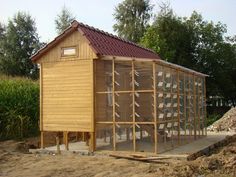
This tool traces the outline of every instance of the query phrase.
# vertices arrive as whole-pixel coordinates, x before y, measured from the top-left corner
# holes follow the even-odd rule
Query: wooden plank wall
[[[75,31],[75,32],[71,34],[62,41],[52,49],[45,54],[38,62],[41,63],[49,62],[62,61],[74,60],[83,59],[92,59],[97,57],[90,46],[86,38],[79,33],[79,31]],[[77,55],[68,57],[61,57],[61,49],[64,47],[71,47],[74,46],[77,48]]]
[[[75,60],[73,61],[67,61],[44,63],[42,70],[42,79],[43,83],[42,90],[43,90],[42,95],[43,99],[42,108],[43,120],[41,120],[43,123],[43,131],[76,131],[93,132],[93,66],[93,60]]]

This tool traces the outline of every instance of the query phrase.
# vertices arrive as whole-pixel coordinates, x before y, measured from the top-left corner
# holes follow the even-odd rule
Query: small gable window
[[[77,55],[77,50],[75,46],[71,47],[63,47],[61,50],[61,55],[62,57],[75,56]]]

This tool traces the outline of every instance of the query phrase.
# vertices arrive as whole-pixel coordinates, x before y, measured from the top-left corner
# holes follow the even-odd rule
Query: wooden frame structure
[[[124,61],[122,57],[104,58],[101,60],[96,60],[95,65],[95,97],[98,102],[95,109],[97,148],[107,150],[116,150],[139,151],[159,153],[189,142],[206,135],[205,115],[205,80],[204,75],[190,72],[187,70],[168,65],[164,62],[157,62],[153,60],[148,61],[131,58]],[[146,98],[150,98],[150,101],[144,98],[137,98],[146,93]],[[152,109],[146,109],[145,104],[148,104]],[[141,79],[137,82],[138,77],[147,79]],[[109,99],[113,103],[109,105]],[[142,128],[141,133],[140,131],[140,125]],[[149,78],[151,82],[146,81]],[[143,69],[138,72],[141,67]],[[121,147],[118,149],[119,143]],[[121,81],[120,77],[124,78]]]
[[[75,21],[72,25],[54,40],[35,54],[31,59],[40,65],[40,114],[41,148],[47,147],[46,138],[48,133],[55,133],[58,140],[64,143],[66,151],[70,149],[69,142],[73,137],[77,141],[86,141],[90,151],[99,150],[104,150],[144,152],[150,152],[159,153],[189,142],[206,135],[206,102],[205,75],[201,73],[161,60],[158,55],[151,51],[135,44],[99,30],[79,23]],[[62,56],[61,54],[63,49],[72,46],[75,50],[76,55]]]

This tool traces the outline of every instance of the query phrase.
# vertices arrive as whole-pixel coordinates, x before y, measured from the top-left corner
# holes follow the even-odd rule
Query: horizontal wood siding
[[[81,35],[79,31],[75,31],[58,44],[44,55],[42,57],[38,62],[39,63],[51,62],[56,61],[63,61],[85,59],[90,59],[97,58],[96,54],[94,52],[90,46],[86,38],[82,35]],[[61,49],[65,47],[76,47],[77,49],[77,54],[74,56],[61,57]]]
[[[84,60],[80,59],[80,60],[43,63],[42,76],[43,85],[42,86],[42,95],[43,99],[42,108],[42,113],[43,131],[78,131],[93,132],[93,65],[93,59],[86,59]]]

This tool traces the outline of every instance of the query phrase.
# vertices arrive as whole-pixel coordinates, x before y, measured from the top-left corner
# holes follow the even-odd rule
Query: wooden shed
[[[169,63],[163,60],[154,52],[129,41],[124,40],[118,37],[87,25],[74,21],[70,27],[31,57],[32,61],[38,63],[40,67],[40,116],[41,146],[44,147],[44,136],[45,132],[60,132],[64,134],[64,141],[68,150],[68,142],[72,134],[77,136],[83,136],[82,140],[88,142],[90,151],[99,150],[138,151],[159,153],[176,147],[182,144],[188,143],[206,135],[206,100],[205,79],[206,75],[174,64]]]

